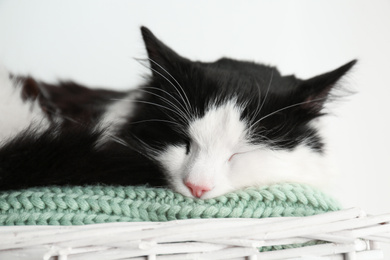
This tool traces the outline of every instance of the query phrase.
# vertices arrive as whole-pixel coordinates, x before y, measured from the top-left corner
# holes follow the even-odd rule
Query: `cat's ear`
[[[153,75],[157,77],[157,74],[166,76],[167,72],[172,74],[172,70],[176,68],[174,67],[179,67],[181,63],[185,62],[186,59],[177,54],[177,53],[167,46],[162,42],[146,27],[142,26],[141,30],[148,56]]]
[[[303,97],[304,101],[302,106],[307,109],[311,109],[318,112],[323,108],[324,104],[329,98],[330,94],[332,90],[337,84],[342,77],[356,64],[357,60],[353,60],[334,70],[314,77],[303,81],[300,87],[300,93]]]

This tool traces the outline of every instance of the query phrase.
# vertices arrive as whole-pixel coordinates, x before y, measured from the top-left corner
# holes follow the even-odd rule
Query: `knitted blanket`
[[[291,216],[307,216],[340,209],[339,204],[334,200],[325,194],[308,186],[300,184],[276,184],[257,188],[249,188],[224,195],[216,198],[203,200],[185,197],[168,189],[143,187],[99,186],[75,187],[56,187],[34,188],[16,191],[0,193],[0,225],[77,225],[114,222],[147,221],[163,221],[196,218],[257,218]]]

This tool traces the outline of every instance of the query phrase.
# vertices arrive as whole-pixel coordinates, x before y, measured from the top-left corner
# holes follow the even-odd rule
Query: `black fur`
[[[31,129],[19,134],[0,148],[0,190],[15,189],[34,186],[59,185],[108,184],[167,186],[169,181],[164,177],[164,171],[154,156],[168,144],[186,144],[187,154],[191,148],[191,140],[186,131],[191,119],[202,117],[212,104],[219,105],[234,98],[244,108],[241,118],[246,121],[252,133],[251,142],[266,144],[273,149],[293,149],[299,144],[306,142],[314,151],[323,152],[322,140],[309,124],[314,119],[324,114],[322,109],[332,89],[341,77],[350,70],[356,61],[352,61],[333,71],[305,80],[298,79],[294,76],[282,76],[276,68],[254,63],[224,58],[212,63],[194,62],[182,57],[161,42],[146,27],[141,28],[148,54],[152,75],[140,89],[142,96],[138,99],[134,113],[130,113],[126,123],[113,139],[100,148],[95,143],[104,132],[92,131],[112,98],[123,98],[127,93],[104,90],[94,90],[72,83],[63,83],[58,86],[41,83],[29,78],[19,78],[25,82],[24,100],[28,101],[38,98],[43,109],[53,122],[53,126],[39,135]],[[64,120],[60,125],[54,119],[59,116]]]
[[[202,117],[211,104],[220,104],[237,97],[237,102],[245,107],[241,117],[249,122],[248,127],[255,122],[260,122],[253,126],[253,132],[259,133],[251,142],[258,143],[266,143],[274,149],[292,149],[305,140],[309,142],[313,149],[322,152],[323,145],[315,130],[307,124],[312,120],[323,115],[322,108],[331,90],[337,82],[356,62],[356,59],[335,70],[307,80],[300,80],[293,76],[282,76],[276,68],[250,62],[246,62],[225,58],[212,63],[193,62],[180,56],[156,38],[147,28],[143,27],[142,32],[145,41],[153,72],[153,76],[145,88],[154,94],[145,95],[143,99],[157,104],[160,106],[140,105],[138,115],[131,120],[143,122],[155,119],[169,120],[173,118],[175,122],[179,122],[182,126],[178,128],[169,123],[151,122],[128,126],[124,131],[130,130],[142,140],[157,149],[163,149],[164,144],[175,143],[187,144],[189,137],[182,131],[188,126],[188,121],[184,120],[178,115],[160,108],[167,105],[166,100],[185,110],[187,96],[190,109],[189,114],[195,117]],[[254,112],[258,110],[260,103],[261,109],[255,116]],[[156,86],[158,89],[149,89],[149,86]],[[175,84],[174,78],[181,85]],[[172,105],[170,109],[176,109]],[[161,95],[164,99],[156,96]],[[167,78],[172,82],[167,82]]]
[[[140,185],[165,186],[167,183],[158,167],[143,156],[136,152],[121,145],[113,143],[103,149],[96,149],[95,144],[100,134],[96,132],[92,134],[89,129],[79,128],[74,128],[70,131],[66,130],[61,130],[54,126],[38,136],[30,131],[22,132],[20,135],[0,149],[0,190],[5,190],[36,186],[59,185],[74,185],[97,184],[120,185]]]

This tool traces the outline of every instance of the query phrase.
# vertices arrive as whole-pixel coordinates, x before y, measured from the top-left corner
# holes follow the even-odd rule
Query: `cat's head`
[[[349,71],[356,61],[352,61],[330,72],[305,80],[298,79],[294,76],[282,76],[276,68],[251,62],[241,61],[225,58],[209,63],[191,61],[179,55],[156,38],[148,29],[143,27],[142,32],[146,47],[152,72],[150,82],[141,89],[142,97],[139,101],[138,111],[133,119],[132,130],[133,136],[148,154],[161,165],[173,189],[185,195],[204,198],[214,197],[243,187],[281,182],[302,182],[314,184],[321,182],[326,178],[323,159],[324,145],[314,123],[323,113],[324,104],[331,98],[331,91],[340,79]]]

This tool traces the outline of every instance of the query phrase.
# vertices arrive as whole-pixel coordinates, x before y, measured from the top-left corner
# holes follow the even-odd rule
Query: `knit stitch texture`
[[[249,188],[224,195],[216,198],[204,200],[185,197],[168,189],[143,187],[119,186],[55,187],[33,188],[16,191],[0,193],[0,225],[78,225],[113,222],[158,221],[199,218],[257,218],[291,216],[308,216],[337,210],[341,208],[335,200],[318,190],[302,184],[277,184],[256,188]]]

